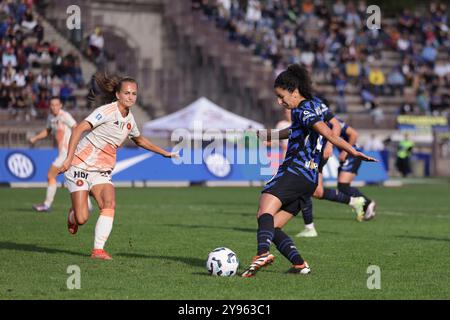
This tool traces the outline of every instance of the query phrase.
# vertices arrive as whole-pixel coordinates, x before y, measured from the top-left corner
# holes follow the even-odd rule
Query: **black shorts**
[[[338,173],[342,172],[340,171],[347,172],[357,174],[358,171],[361,165],[361,159],[349,156],[348,156],[345,162],[340,162],[340,165],[338,169]]]
[[[274,195],[281,201],[282,205],[281,209],[295,216],[300,212],[305,203],[313,194],[317,186],[317,182],[313,183],[304,176],[294,174],[285,170],[284,174],[269,181],[263,189],[262,193],[268,193]]]

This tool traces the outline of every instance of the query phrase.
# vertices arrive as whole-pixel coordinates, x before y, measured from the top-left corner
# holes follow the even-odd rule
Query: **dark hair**
[[[123,82],[129,82],[137,84],[136,80],[130,77],[120,77],[116,75],[112,75],[110,76],[105,73],[97,72],[93,77],[93,88],[91,88],[88,98],[89,100],[99,104],[105,104],[113,102],[117,100],[116,95],[121,90]]]
[[[310,78],[309,73],[306,68],[298,64],[289,65],[287,69],[279,74],[276,79],[274,83],[274,88],[280,88],[289,91],[291,94],[296,88],[301,95],[307,99],[312,99],[313,95],[312,83]]]
[[[59,95],[54,95],[50,97],[49,101],[56,99],[54,100],[59,100],[61,103],[61,99]]]

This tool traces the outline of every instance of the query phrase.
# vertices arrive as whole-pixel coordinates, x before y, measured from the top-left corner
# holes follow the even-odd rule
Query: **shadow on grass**
[[[28,244],[3,241],[4,242],[0,242],[0,250],[4,250],[23,251],[40,253],[59,254],[63,253],[64,254],[76,255],[79,256],[86,257],[87,255],[85,254],[73,251],[63,250],[52,248],[43,247],[33,244]]]
[[[450,242],[450,239],[448,238],[439,238],[433,237],[417,236],[399,235],[395,236],[397,238],[411,239],[420,240],[439,241]]]
[[[217,229],[228,230],[244,232],[256,233],[257,229],[256,227],[254,228],[249,228],[229,227],[220,226],[204,225],[195,225],[175,224],[162,224],[159,226],[175,227],[186,228],[197,229],[201,228],[212,229]]]
[[[354,217],[345,215],[341,215],[343,216],[314,216],[314,219],[317,220],[333,220],[340,221],[347,220],[351,221],[353,219],[354,221]]]
[[[197,258],[189,257],[170,256],[156,255],[149,255],[134,253],[117,253],[116,256],[126,257],[131,258],[154,259],[161,260],[168,260],[176,262],[181,262],[188,265],[196,267],[200,267],[205,268],[205,261],[206,260]]]

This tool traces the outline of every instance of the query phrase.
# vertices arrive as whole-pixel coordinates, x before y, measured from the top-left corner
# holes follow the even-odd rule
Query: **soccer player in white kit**
[[[62,110],[62,104],[60,98],[56,96],[53,96],[50,101],[50,113],[47,119],[46,128],[33,137],[28,140],[33,145],[39,140],[46,138],[49,134],[53,134],[56,140],[58,148],[58,156],[53,162],[48,172],[48,183],[45,201],[40,204],[33,204],[33,210],[40,212],[46,212],[50,211],[57,189],[57,183],[56,178],[58,174],[58,169],[66,158],[67,154],[68,145],[72,129],[76,126],[76,122],[72,116],[66,111]]]
[[[94,196],[100,209],[100,214],[95,229],[94,247],[91,254],[91,258],[111,260],[111,256],[103,249],[112,229],[115,211],[115,189],[110,177],[116,162],[116,152],[126,139],[130,138],[135,144],[145,149],[159,154],[167,158],[178,157],[178,154],[168,152],[152,143],[147,139],[141,136],[130,109],[135,104],[137,97],[137,82],[131,78],[123,78],[100,76],[96,76],[96,81],[108,103],[97,108],[85,119],[79,123],[73,132],[69,142],[67,157],[58,171],[65,172],[66,184],[71,194],[72,205],[68,217],[68,229],[71,234],[76,234],[78,226],[86,223],[89,217],[87,202],[89,192]],[[82,134],[87,133],[82,139]]]

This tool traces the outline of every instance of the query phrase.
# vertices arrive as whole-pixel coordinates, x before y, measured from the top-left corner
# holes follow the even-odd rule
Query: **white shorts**
[[[57,157],[53,162],[52,165],[58,168],[62,166],[63,163],[67,156],[67,151],[63,151],[65,152],[59,152],[58,156]]]
[[[90,191],[93,186],[100,184],[113,184],[111,178],[111,172],[92,171],[88,171],[72,166],[65,173],[65,183],[70,193],[81,191]]]

